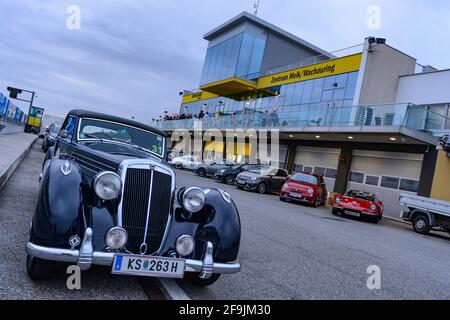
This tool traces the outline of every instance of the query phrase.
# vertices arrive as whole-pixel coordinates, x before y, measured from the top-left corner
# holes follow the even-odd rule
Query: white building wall
[[[400,78],[396,101],[398,103],[404,103],[409,102],[420,105],[445,104],[450,103],[450,70],[446,70],[426,73],[413,74],[415,75],[401,76]]]

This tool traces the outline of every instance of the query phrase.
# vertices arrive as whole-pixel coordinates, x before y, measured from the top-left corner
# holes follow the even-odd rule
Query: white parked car
[[[196,167],[201,164],[201,162],[193,156],[189,155],[188,155],[180,157],[176,157],[167,162],[171,165],[175,166],[175,168],[180,169],[187,169],[192,170]]]

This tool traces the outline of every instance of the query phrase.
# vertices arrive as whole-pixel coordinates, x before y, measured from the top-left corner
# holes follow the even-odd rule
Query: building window
[[[294,171],[297,172],[302,172],[303,170],[303,168],[304,166],[300,164],[295,164],[294,167]]]
[[[379,177],[377,176],[372,176],[368,175],[366,176],[366,180],[365,184],[371,186],[378,186],[379,182]]]
[[[400,190],[404,191],[417,193],[419,189],[419,181],[415,180],[407,179],[401,179],[400,184]]]
[[[392,189],[396,189],[395,190],[399,189],[400,179],[400,178],[393,177],[383,176],[381,182],[381,187]]]
[[[364,181],[364,173],[356,172],[350,172],[350,177],[349,181],[351,182],[358,183],[362,184]]]
[[[335,179],[337,176],[337,169],[329,168],[327,168],[326,171],[325,177]]]
[[[314,172],[314,174],[318,174],[319,175],[324,176],[326,172],[326,168],[320,167],[315,167]]]
[[[311,173],[309,174],[313,173],[313,167],[305,166],[304,165],[303,172],[307,173]]]

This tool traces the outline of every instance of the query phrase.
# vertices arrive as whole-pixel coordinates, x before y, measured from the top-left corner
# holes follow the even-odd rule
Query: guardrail
[[[401,126],[422,131],[429,131],[434,128],[442,128],[447,122],[447,118],[431,111],[425,107],[408,103],[398,104],[370,105],[362,106],[336,106],[332,105],[320,106],[312,108],[299,106],[298,111],[286,113],[270,112],[256,109],[245,111],[235,115],[224,114],[219,116],[200,119],[168,120],[152,123],[156,127],[166,131],[180,129],[193,130],[195,121],[202,120],[202,129],[229,129],[240,128],[244,129],[283,128],[328,127],[366,127]]]

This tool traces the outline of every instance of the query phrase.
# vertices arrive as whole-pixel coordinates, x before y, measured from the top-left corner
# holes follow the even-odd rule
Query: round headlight
[[[339,198],[335,198],[335,202],[336,204],[340,204],[341,203],[341,199]]]
[[[374,204],[373,204],[368,208],[372,211],[375,211],[377,208],[378,207]]]
[[[314,192],[314,191],[311,187],[309,190],[308,188],[308,193],[311,194],[315,193]]]
[[[259,177],[251,177],[251,181],[256,181],[258,178]]]
[[[282,189],[286,189],[290,187],[289,186],[288,184],[284,184],[282,188]]]
[[[187,235],[181,235],[176,241],[176,243],[175,248],[178,254],[182,256],[186,256],[190,255],[193,251],[195,247],[195,242],[193,238],[191,236]]]
[[[192,187],[183,192],[182,199],[181,198],[184,209],[192,213],[194,213],[198,212],[203,209],[205,202],[205,193],[201,189],[196,187]]]
[[[122,185],[121,179],[116,173],[112,172],[101,172],[95,177],[94,182],[94,189],[96,194],[100,199],[105,200],[111,200],[119,197],[121,191]]]
[[[126,231],[122,228],[118,227],[114,227],[108,231],[106,235],[105,240],[107,246],[114,250],[122,248],[126,245],[128,237],[128,235]]]

